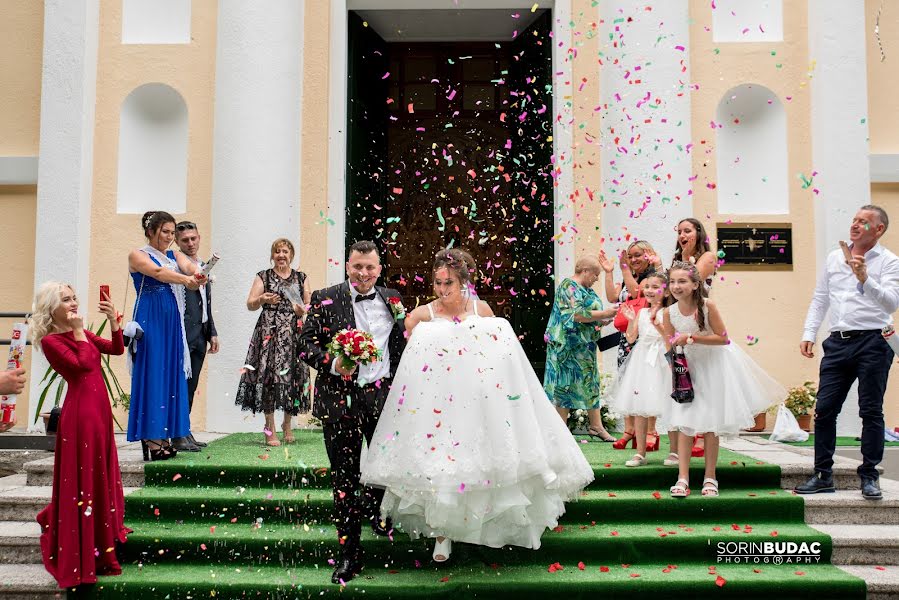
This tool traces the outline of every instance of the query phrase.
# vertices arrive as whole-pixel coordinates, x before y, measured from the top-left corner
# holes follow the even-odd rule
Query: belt
[[[392,380],[391,376],[387,376],[372,382],[368,383],[360,387],[361,390],[366,391],[370,391],[374,390],[381,388],[385,386],[389,386]]]
[[[880,334],[882,330],[876,329],[870,330],[860,330],[840,331],[836,331],[831,333],[831,337],[844,340],[862,336],[876,334]]]

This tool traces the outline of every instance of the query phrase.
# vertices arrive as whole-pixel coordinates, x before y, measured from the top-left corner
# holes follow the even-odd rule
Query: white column
[[[289,237],[299,251],[302,65],[304,1],[272,0],[251,3],[244,0],[222,0],[218,3],[212,220],[212,245],[223,257],[215,271],[214,311],[223,350],[210,360],[206,429],[213,431],[262,431],[262,414],[255,417],[234,406],[240,367],[244,364],[250,336],[259,313],[246,310],[245,301],[255,273],[268,267],[270,243],[277,237]]]
[[[347,87],[348,31],[347,0],[331,0],[330,7],[329,83],[328,94],[330,101],[329,115],[328,166],[328,216],[333,224],[328,228],[327,239],[327,285],[337,284],[345,278],[346,199],[347,124],[348,115],[347,111],[348,93]]]
[[[50,279],[71,282],[83,297],[88,296],[91,203],[99,12],[99,0],[46,0],[44,6],[44,26],[36,223],[35,287]],[[42,354],[34,351],[30,378],[31,424],[39,395],[38,382],[48,365]]]
[[[851,219],[858,208],[870,201],[870,167],[867,123],[861,121],[867,114],[866,24],[864,3],[839,0],[817,0],[809,3],[808,12],[810,57],[815,66],[811,82],[812,104],[812,148],[814,169],[819,173],[815,176],[815,187],[821,191],[815,200],[815,226],[818,269],[823,268],[825,258],[829,251],[836,248],[840,239],[847,239]],[[854,384],[841,412],[837,425],[838,435],[860,435],[862,422],[858,416],[857,388]],[[820,340],[827,332],[826,323],[821,329]]]
[[[602,229],[608,253],[626,244],[617,240],[627,231],[638,238],[650,241],[666,263],[670,260],[675,238],[673,228],[681,218],[693,216],[691,190],[692,156],[686,149],[691,140],[690,72],[689,67],[690,13],[688,0],[672,0],[654,3],[652,12],[645,10],[646,3],[638,0],[611,0],[599,3],[603,22],[600,29],[604,65],[600,69],[601,102],[609,108],[603,112],[601,132],[602,188],[605,206],[602,213]]]

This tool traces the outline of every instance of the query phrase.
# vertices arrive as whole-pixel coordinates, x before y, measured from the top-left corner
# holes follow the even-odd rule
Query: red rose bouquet
[[[393,315],[394,319],[399,320],[403,320],[406,316],[406,310],[402,303],[402,298],[394,296],[388,298],[388,305]]]
[[[353,329],[343,329],[336,334],[328,345],[328,350],[332,356],[339,357],[342,361],[343,366],[348,369],[354,365],[367,364],[378,361],[382,356],[382,351],[376,346],[370,332]]]

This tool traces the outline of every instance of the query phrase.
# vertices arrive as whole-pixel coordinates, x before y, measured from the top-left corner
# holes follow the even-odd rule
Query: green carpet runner
[[[695,492],[687,499],[670,499],[668,490],[676,478],[676,468],[661,466],[668,440],[662,439],[662,452],[650,453],[650,465],[632,470],[623,466],[634,451],[616,451],[608,444],[591,441],[580,446],[596,471],[596,480],[576,503],[570,503],[558,529],[544,533],[541,550],[495,549],[455,544],[451,562],[438,566],[430,560],[430,543],[412,542],[398,531],[392,540],[365,532],[366,570],[344,588],[329,583],[337,548],[336,533],[330,521],[331,498],[327,460],[320,433],[297,431],[297,445],[263,448],[261,434],[234,434],[214,442],[201,454],[182,453],[174,460],[146,464],[146,487],[126,498],[126,523],[135,530],[126,544],[122,576],[106,577],[78,597],[161,599],[299,598],[346,595],[365,598],[473,597],[517,599],[551,595],[568,598],[763,597],[865,598],[865,583],[830,565],[832,547],[829,537],[804,525],[803,499],[779,489],[780,468],[723,450],[719,462],[720,498],[701,498],[702,460],[696,458],[690,475]],[[821,543],[821,564],[718,564],[715,548],[718,541],[768,541]]]

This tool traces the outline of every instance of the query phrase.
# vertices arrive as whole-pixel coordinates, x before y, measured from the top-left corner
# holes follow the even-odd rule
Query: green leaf
[[[61,379],[57,387],[56,395],[55,400],[54,407],[58,407],[60,402],[63,390],[65,385],[65,381]]]
[[[103,335],[102,334],[108,322],[108,319],[104,319],[99,328],[99,329],[95,332],[97,336]]]

